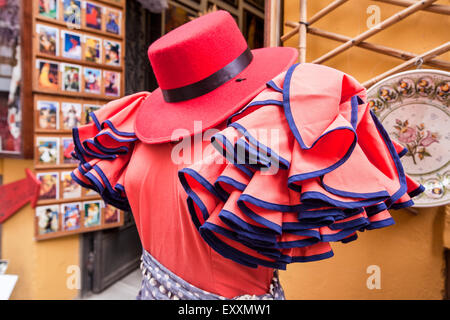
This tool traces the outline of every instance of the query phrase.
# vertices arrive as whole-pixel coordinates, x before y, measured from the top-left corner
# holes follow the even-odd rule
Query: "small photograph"
[[[76,33],[69,32],[64,30],[61,31],[62,35],[62,46],[63,48],[62,52],[62,56],[67,58],[81,60],[82,58],[81,35]]]
[[[39,200],[54,200],[59,199],[59,172],[46,172],[44,173],[37,173],[36,178],[41,182],[39,196]]]
[[[41,235],[55,232],[59,231],[59,205],[51,205],[47,206],[40,206],[36,207],[36,216],[38,219],[38,234]]]
[[[61,207],[61,213],[63,217],[63,229],[67,231],[74,230],[80,228],[81,212],[81,203],[77,202],[79,203],[70,203],[62,204]]]
[[[62,113],[62,129],[67,130],[72,130],[72,128],[77,127],[80,125],[81,117],[81,104],[77,103],[65,102],[63,102],[61,107]]]
[[[104,211],[105,219],[105,223],[109,224],[110,223],[116,223],[120,222],[120,215],[121,211],[113,206],[109,204],[106,204],[105,207]]]
[[[38,88],[40,89],[57,91],[59,83],[59,65],[58,63],[40,60],[37,60],[37,67],[39,71],[38,78]]]
[[[47,18],[54,19],[58,19],[58,0],[38,0],[38,11],[39,15]]]
[[[45,165],[55,165],[59,164],[59,138],[55,137],[37,137],[36,140],[37,151],[38,155],[37,160],[38,164]]]
[[[101,40],[98,38],[87,36],[85,36],[85,60],[91,62],[97,63],[101,63]]]
[[[72,153],[74,149],[73,140],[73,139],[68,137],[66,138],[61,138],[62,152],[62,163],[65,164],[71,164],[78,163],[78,161],[77,160],[72,158]]]
[[[86,2],[86,15],[85,13],[86,26],[97,30],[101,30],[102,28],[102,7],[95,4],[94,3]]]
[[[87,124],[91,122],[92,120],[91,116],[90,115],[91,112],[95,112],[97,110],[101,108],[101,106],[97,105],[86,104],[84,105],[83,106],[83,116],[84,124]]]
[[[104,75],[103,84],[104,82],[105,95],[112,96],[119,96],[120,92],[120,73],[111,71],[104,71]]]
[[[97,94],[101,94],[101,70],[97,69],[89,68],[84,67],[84,88],[85,92],[90,93]]]
[[[38,49],[39,53],[48,55],[57,56],[59,51],[59,29],[40,24],[36,24],[36,31],[38,39]]]
[[[113,9],[107,8],[106,7],[105,14],[105,18],[106,18],[105,22],[105,26],[106,32],[107,32],[119,35],[120,34],[121,18],[121,12]]]
[[[37,101],[37,109],[38,113],[37,120],[37,129],[54,130],[59,130],[59,103],[52,101]]]
[[[111,65],[120,66],[120,57],[121,47],[120,43],[108,40],[104,40],[105,64]]]
[[[87,227],[97,226],[101,224],[101,202],[99,201],[89,201],[83,203],[84,213],[84,226]]]
[[[79,25],[81,24],[81,1],[77,0],[64,0],[62,1],[63,5],[63,18],[64,22]]]
[[[61,191],[62,199],[80,198],[81,196],[81,186],[73,180],[71,175],[71,171],[63,171],[65,172],[61,172]]]
[[[62,74],[62,89],[66,91],[76,92],[80,92],[81,83],[80,78],[81,80],[81,66],[77,65],[67,64],[62,64],[63,73]]]

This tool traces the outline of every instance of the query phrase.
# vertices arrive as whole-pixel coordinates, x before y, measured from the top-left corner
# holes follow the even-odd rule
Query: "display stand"
[[[49,2],[49,7],[42,8],[39,1],[33,1],[32,47],[34,128],[34,165],[36,176],[41,182],[40,196],[35,212],[35,239],[40,240],[116,227],[123,225],[124,212],[104,204],[97,193],[83,188],[71,178],[70,173],[77,165],[70,155],[73,148],[72,128],[91,122],[89,113],[100,108],[108,102],[123,96],[124,91],[125,23],[125,4],[124,0],[81,1],[55,0]]]

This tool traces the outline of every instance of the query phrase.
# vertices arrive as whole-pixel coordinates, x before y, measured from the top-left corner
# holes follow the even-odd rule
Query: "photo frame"
[[[65,231],[69,231],[79,229],[81,226],[81,220],[82,206],[81,202],[73,202],[71,203],[67,203],[61,204],[62,228]]]
[[[51,101],[37,100],[36,107],[36,129],[45,130],[59,130],[59,120],[60,106],[59,102],[55,101]]]
[[[87,201],[83,202],[84,222],[84,227],[93,227],[101,225],[102,221],[102,202],[99,200],[95,200],[91,201]]]
[[[37,234],[42,235],[52,233],[60,231],[60,211],[59,213],[60,206],[56,204],[55,205],[39,206],[36,207],[35,212],[38,222],[37,221],[38,229]]]
[[[61,140],[61,163],[64,164],[77,164],[78,162],[77,160],[72,158],[72,154],[74,147],[73,141],[72,137],[62,137]]]
[[[59,56],[59,29],[57,28],[42,24],[36,24],[36,35],[38,43],[37,49],[40,54],[54,56]]]
[[[121,214],[121,210],[109,204],[105,204],[103,211],[104,211],[104,223],[107,224],[119,223],[120,221]]]
[[[38,172],[36,175],[37,180],[41,183],[39,192],[39,196],[38,201],[46,200],[59,200],[59,186],[60,188],[59,179],[59,172]]]
[[[96,3],[92,2],[86,1],[84,5],[85,7],[85,27],[97,30],[102,30],[103,24],[103,7]]]
[[[84,92],[94,94],[98,94],[99,96],[102,92],[102,73],[100,69],[84,67],[83,69],[84,79]]]
[[[58,62],[51,61],[38,59],[36,60],[37,78],[37,88],[41,90],[48,91],[53,91],[55,92],[59,91],[60,75],[59,66],[60,66]]]
[[[76,92],[81,92],[81,73],[82,67],[79,65],[63,63],[59,66],[61,66],[62,80],[61,82],[63,91]]]
[[[75,127],[78,127],[81,123],[81,116],[82,108],[80,103],[68,102],[63,102],[61,105],[61,129],[65,130],[70,131]]]
[[[65,30],[61,30],[61,37],[62,41],[61,50],[61,55],[66,58],[77,60],[82,60],[82,49],[83,35],[81,34]]]
[[[122,19],[122,15],[121,11],[107,7],[105,7],[104,12],[105,26],[105,30],[107,33],[111,33],[116,35],[120,35],[121,33]]]
[[[38,15],[49,19],[58,20],[59,18],[59,0],[39,0],[38,3]]]
[[[63,22],[70,24],[77,25],[81,25],[82,0],[62,0],[62,14]]]
[[[110,40],[103,40],[103,41],[104,63],[108,65],[119,66],[121,65],[121,44],[118,42]]]
[[[59,137],[52,137],[36,136],[36,164],[43,166],[55,166],[59,164],[59,154],[60,156],[59,149]]]
[[[71,175],[72,171],[62,171],[60,174],[61,182],[60,186],[61,192],[61,199],[72,199],[81,198],[82,194],[81,187],[75,180],[74,181]]]
[[[100,38],[95,37],[86,35],[84,39],[84,60],[90,62],[92,62],[100,64],[102,61],[102,42]]]
[[[119,72],[110,71],[104,70],[103,73],[104,95],[118,97],[120,96],[120,76],[121,76]]]

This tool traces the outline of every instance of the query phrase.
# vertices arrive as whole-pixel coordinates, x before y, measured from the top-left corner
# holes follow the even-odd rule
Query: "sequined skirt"
[[[148,252],[144,250],[141,260],[141,267],[143,278],[140,290],[137,297],[138,300],[229,300],[222,296],[214,294],[198,288],[187,282],[166,268],[153,257]],[[261,295],[243,295],[235,297],[231,300],[285,300],[284,292],[278,278],[278,271],[276,270],[272,279],[268,293]]]

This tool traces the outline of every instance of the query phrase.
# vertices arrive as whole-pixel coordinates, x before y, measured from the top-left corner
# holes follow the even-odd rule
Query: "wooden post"
[[[325,7],[315,14],[308,22],[308,26],[309,26],[316,22],[327,14],[334,10],[349,0],[336,0]],[[283,42],[287,40],[293,36],[298,32],[300,28],[300,24],[297,22],[292,25],[286,23],[286,25],[291,26],[295,28],[289,32],[281,37],[281,41]],[[301,17],[300,20],[301,22]]]
[[[433,4],[428,7],[423,9],[425,11],[441,14],[443,14],[450,15],[450,6],[441,4]],[[417,1],[413,0],[373,0],[375,1],[382,2],[394,5],[400,6],[407,7],[415,3]]]
[[[421,60],[426,61],[434,57],[444,53],[450,50],[450,41],[442,45],[420,55],[414,58],[407,61],[402,64],[387,71],[374,78],[363,83],[362,85],[367,88],[371,87],[373,85],[379,81],[393,74],[404,70]]]
[[[299,30],[299,59],[300,63],[305,63],[306,61],[306,47],[307,25],[307,0],[300,0],[300,20],[299,25],[300,23]]]
[[[417,57],[417,55],[410,52],[404,51],[381,45],[367,42],[360,42],[357,46],[368,50],[389,56],[397,58],[404,60],[408,60]],[[346,42],[352,39],[346,36],[327,31],[312,27],[308,27],[307,31],[310,34],[316,35],[325,38],[341,42]],[[430,66],[450,70],[450,63],[444,60],[436,59],[431,59],[423,63]]]
[[[405,9],[388,18],[372,28],[350,40],[338,47],[330,51],[324,55],[313,61],[313,63],[322,63],[350,48],[358,44],[368,38],[378,33],[392,25],[404,19],[414,13],[427,7],[438,0],[425,0],[416,2],[412,5]]]

